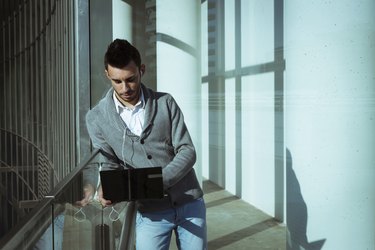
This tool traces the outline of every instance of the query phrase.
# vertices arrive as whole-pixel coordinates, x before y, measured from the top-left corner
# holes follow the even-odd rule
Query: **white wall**
[[[323,249],[374,249],[375,241],[375,125],[375,108],[374,104],[375,92],[375,21],[374,16],[375,2],[371,0],[355,1],[349,0],[316,2],[310,1],[291,0],[285,2],[285,48],[286,68],[285,145],[291,156],[287,160],[287,184],[290,188],[287,194],[287,223],[296,245],[323,240]]]
[[[209,121],[208,117],[209,113],[208,100],[209,100],[208,91],[208,83],[203,83],[201,89],[201,111],[202,109],[201,115],[202,119],[201,120],[201,146],[202,152],[201,150],[202,162],[202,176],[206,178],[209,176]],[[208,37],[207,4],[207,0],[201,4],[201,66],[201,77],[208,75]]]
[[[226,80],[225,85],[225,144],[227,145],[225,151],[225,189],[233,194],[236,194],[236,147],[233,145],[236,145],[236,125],[235,121],[236,109],[236,94],[234,86],[235,86],[235,78],[231,78]]]
[[[242,85],[242,122],[241,126],[242,132],[242,199],[255,206],[270,215],[274,216],[275,198],[274,193],[275,183],[274,132],[274,94],[273,90],[274,82],[273,73],[267,73],[243,78]]]
[[[268,214],[273,216],[275,211],[275,194],[274,196],[275,182],[274,121],[274,72],[246,76],[242,78],[241,96],[242,108],[242,122],[241,126],[242,132],[242,199],[257,207]],[[274,27],[273,23],[274,17],[273,0],[261,1],[250,1],[244,0],[241,4],[241,66],[245,67],[259,65],[272,62],[274,61]]]

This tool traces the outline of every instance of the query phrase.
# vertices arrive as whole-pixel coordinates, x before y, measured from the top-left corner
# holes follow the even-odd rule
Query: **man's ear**
[[[140,66],[140,70],[141,76],[143,76],[145,72],[145,64],[141,64]]]
[[[111,80],[110,78],[107,70],[105,70],[105,74],[108,79]]]

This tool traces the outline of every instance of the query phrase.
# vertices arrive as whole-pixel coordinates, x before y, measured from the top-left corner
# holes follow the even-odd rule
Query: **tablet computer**
[[[164,197],[163,181],[162,174],[162,167],[149,167],[147,168],[137,168],[117,170],[108,170],[100,172],[100,177],[103,193],[103,198],[109,200],[113,203],[124,201],[132,201],[146,199],[160,199]]]

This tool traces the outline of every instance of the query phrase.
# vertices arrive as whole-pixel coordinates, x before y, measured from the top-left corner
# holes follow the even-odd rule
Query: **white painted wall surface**
[[[373,0],[353,1],[349,0],[335,1],[306,1],[294,0],[285,2],[285,56],[286,60],[285,85],[285,144],[291,155],[286,164],[294,171],[296,179],[292,174],[287,175],[287,185],[293,183],[300,186],[300,197],[293,188],[287,192],[287,219],[295,244],[301,245],[325,239],[323,249],[374,249],[375,243],[375,122],[375,22],[374,16],[375,4]],[[297,221],[302,222],[306,219],[305,230],[299,227],[299,235],[296,231]],[[296,210],[299,204],[300,211]]]

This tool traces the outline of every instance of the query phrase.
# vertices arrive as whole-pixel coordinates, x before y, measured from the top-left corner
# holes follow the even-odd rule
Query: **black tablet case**
[[[112,202],[112,203],[124,201],[132,201],[146,199],[161,199],[164,195],[163,188],[162,167],[153,167],[149,168],[137,168],[117,170],[100,171],[100,176],[103,193],[103,198]]]

